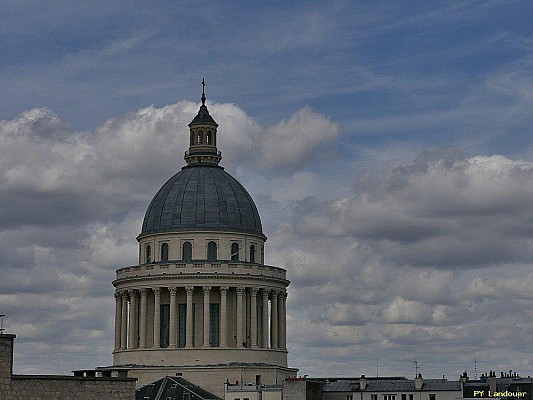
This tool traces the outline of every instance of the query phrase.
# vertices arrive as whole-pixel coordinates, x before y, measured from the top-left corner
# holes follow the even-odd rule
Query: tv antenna
[[[417,360],[414,360],[413,362],[415,366],[415,377],[418,377],[418,364]]]
[[[3,327],[3,325],[5,314],[0,314],[0,334],[4,334],[2,333],[6,330]]]

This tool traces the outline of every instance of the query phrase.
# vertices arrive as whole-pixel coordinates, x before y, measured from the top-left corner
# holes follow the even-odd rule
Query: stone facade
[[[225,381],[238,381],[255,384],[257,376],[266,384],[278,384],[288,377],[295,376],[297,370],[287,367],[286,330],[286,303],[288,282],[285,269],[265,264],[265,243],[267,239],[263,233],[259,214],[254,202],[244,187],[220,166],[221,154],[217,148],[217,124],[209,114],[203,93],[200,111],[190,124],[189,149],[185,155],[186,166],[168,180],[156,194],[148,207],[139,236],[138,265],[120,268],[113,283],[115,290],[115,343],[112,366],[98,369],[111,371],[126,370],[128,377],[137,377],[139,386],[170,376],[180,376],[222,397]]]
[[[13,346],[15,335],[1,334],[0,339],[0,400],[26,400],[30,399],[57,400],[133,400],[135,396],[135,379],[128,378],[84,377],[40,375],[12,375],[13,359]]]

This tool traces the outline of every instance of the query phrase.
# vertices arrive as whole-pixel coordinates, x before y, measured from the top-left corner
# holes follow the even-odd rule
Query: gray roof
[[[386,380],[374,380],[368,379],[365,391],[368,392],[411,392],[415,391],[415,380],[402,380],[398,379]],[[461,391],[461,385],[460,381],[450,381],[439,379],[424,379],[422,389],[424,391]],[[328,392],[346,392],[359,391],[359,380],[341,380],[334,382],[330,382],[324,385],[323,391]]]
[[[136,390],[135,397],[137,400],[141,400],[147,398],[151,400],[160,400],[170,398],[181,398],[184,392],[192,394],[191,398],[195,400],[221,400],[219,397],[181,377],[176,377],[168,376],[151,384],[142,387]]]
[[[154,197],[148,208],[143,221],[141,236],[153,233],[191,231],[191,230],[237,232],[249,233],[263,236],[260,217],[254,202],[244,187],[221,167],[216,165],[199,163],[186,166],[166,182]]]

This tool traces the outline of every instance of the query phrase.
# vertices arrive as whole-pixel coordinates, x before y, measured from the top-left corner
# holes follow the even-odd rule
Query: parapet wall
[[[126,378],[110,378],[98,377],[94,378],[67,376],[12,375],[13,357],[13,344],[15,335],[1,334],[0,339],[0,400],[44,399],[51,400],[134,400],[136,379]]]

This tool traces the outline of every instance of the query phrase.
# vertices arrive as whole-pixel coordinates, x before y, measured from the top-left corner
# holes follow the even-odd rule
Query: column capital
[[[251,290],[250,291],[251,295],[255,297],[256,296],[257,296],[259,289],[260,288],[253,287],[249,289]]]
[[[155,296],[160,296],[161,294],[161,288],[159,287],[154,287],[156,288],[151,288],[151,289],[153,292]]]
[[[129,293],[130,297],[135,295],[137,290],[135,289],[128,289],[127,292]]]
[[[237,294],[240,295],[238,294],[242,295],[244,293],[245,289],[244,287],[237,287],[236,290]]]
[[[126,299],[127,301],[128,297],[128,291],[126,290],[123,290],[119,291],[120,295],[124,298],[122,299]]]
[[[262,288],[261,290],[262,290],[264,296],[268,296],[271,292],[271,290],[266,288]]]
[[[177,292],[177,287],[168,287],[169,292],[171,295],[175,295]]]
[[[210,290],[211,290],[211,286],[204,286],[203,289],[204,294],[209,294]]]
[[[142,296],[146,296],[148,292],[148,288],[140,288],[139,291],[141,295]]]
[[[115,291],[114,296],[114,297],[117,301],[119,298],[122,299],[122,295],[119,291]]]
[[[220,292],[226,295],[229,289],[229,287],[225,286],[221,287],[220,288]]]
[[[187,286],[186,285],[185,290],[187,294],[187,295],[192,294],[193,294],[194,288],[194,286]]]

